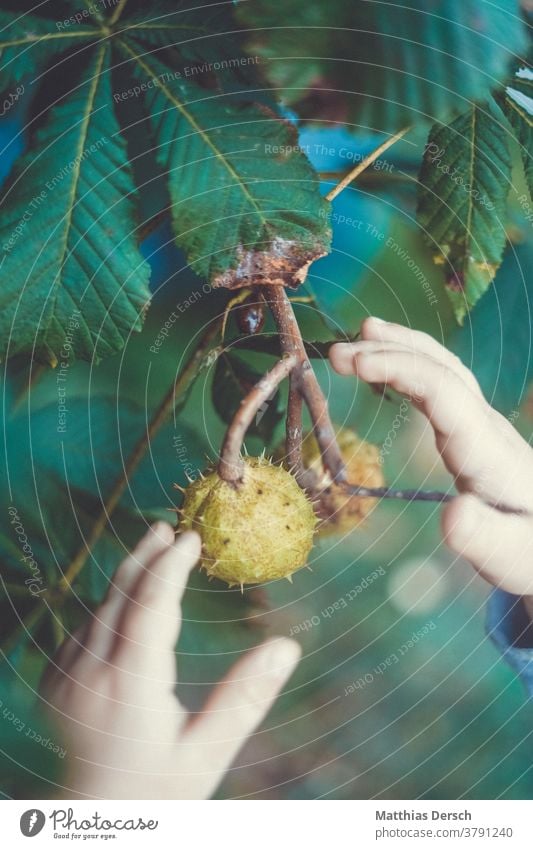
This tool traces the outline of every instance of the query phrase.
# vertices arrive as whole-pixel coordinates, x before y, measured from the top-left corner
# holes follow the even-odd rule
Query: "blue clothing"
[[[521,597],[496,588],[489,597],[487,608],[487,630],[490,637],[502,653],[504,658],[520,677],[527,691],[529,697],[533,698],[533,624],[526,611]]]

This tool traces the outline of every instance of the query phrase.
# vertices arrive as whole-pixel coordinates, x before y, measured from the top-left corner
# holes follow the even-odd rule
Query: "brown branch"
[[[303,474],[302,451],[302,446],[303,424],[302,419],[303,401],[298,384],[298,376],[292,371],[290,379],[286,423],[286,429],[285,462],[288,467],[295,475],[299,482]]]
[[[346,480],[346,467],[341,453],[337,443],[336,433],[329,414],[328,404],[309,361],[302,364],[300,390],[307,405],[313,424],[313,432],[320,449],[324,466],[329,472],[333,481],[338,483]]]
[[[263,286],[264,295],[274,318],[279,334],[281,349],[284,353],[296,356],[300,364],[308,359],[301,333],[290,301],[283,286],[274,284]]]
[[[218,469],[219,476],[225,481],[235,484],[242,479],[244,464],[241,455],[242,444],[246,433],[259,409],[271,396],[283,379],[287,377],[298,362],[296,355],[287,354],[268,372],[263,376],[243,400],[227,431],[222,445]]]
[[[220,332],[221,320],[217,320],[209,327],[202,337],[197,347],[184,367],[178,374],[154,414],[145,431],[139,439],[126,461],[121,475],[116,482],[88,536],[68,567],[58,586],[59,594],[66,592],[84,566],[92,550],[104,531],[111,516],[118,505],[132,475],[139,465],[145,454],[150,443],[176,405],[177,399],[183,400],[195,377],[212,354],[211,344]]]
[[[283,287],[278,285],[268,285],[263,287],[263,292],[271,310],[279,332],[282,352],[298,357],[298,363],[293,373],[293,389],[298,389],[309,410],[314,430],[314,434],[320,449],[325,466],[335,482],[346,478],[345,464],[337,444],[335,431],[330,418],[327,402],[309,360],[292,306]]]

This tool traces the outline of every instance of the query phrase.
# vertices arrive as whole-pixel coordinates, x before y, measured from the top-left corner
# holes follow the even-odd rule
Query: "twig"
[[[343,482],[342,485],[347,494],[364,497],[382,498],[399,500],[446,503],[454,499],[457,495],[450,493],[445,493],[440,491],[436,491],[416,489],[395,489],[387,487],[371,488],[350,484]],[[505,514],[523,515],[528,512],[520,508],[513,508],[507,505],[486,500],[485,504]]]
[[[259,353],[270,354],[274,356],[280,356],[282,352],[279,333],[262,333],[261,335],[253,336],[244,336],[231,340],[231,349],[248,350]],[[323,341],[303,342],[306,355],[309,359],[327,359],[329,355],[329,351],[332,345],[337,343],[339,339],[334,339],[330,341]],[[342,341],[350,342],[356,341],[354,338],[346,336]]]
[[[84,566],[89,555],[101,536],[111,516],[118,505],[132,475],[145,455],[148,445],[176,405],[176,399],[183,400],[197,374],[212,353],[211,344],[220,332],[220,320],[212,324],[204,334],[194,352],[167,392],[149,423],[145,431],[138,441],[127,459],[120,477],[115,484],[87,538],[71,562],[59,584],[59,592],[63,593],[68,589]]]
[[[344,480],[346,476],[345,464],[337,444],[335,431],[330,418],[327,403],[307,355],[299,327],[291,304],[283,287],[278,285],[268,285],[263,287],[263,292],[271,310],[279,332],[282,351],[287,354],[296,356],[299,360],[293,374],[293,388],[297,387],[308,407],[314,428],[314,434],[321,451],[324,464],[335,482]]]
[[[453,494],[437,491],[413,489],[395,489],[387,487],[367,488],[369,487],[341,483],[347,494],[364,497],[381,498],[412,501],[438,502],[442,503],[450,501],[455,497]]]
[[[367,156],[359,163],[335,186],[334,186],[326,196],[327,201],[332,201],[354,180],[376,160],[380,155],[404,136],[410,128],[406,127],[385,141]]]
[[[300,364],[308,360],[307,354],[293,308],[283,286],[279,285],[267,285],[263,287],[265,298],[270,308],[278,330],[282,352],[296,356]]]
[[[297,480],[301,480],[303,471],[302,452],[302,439],[303,425],[302,418],[303,400],[299,388],[297,375],[291,372],[290,379],[286,423],[286,442],[285,451],[286,455],[285,460],[286,464],[295,474]]]
[[[310,363],[306,361],[302,366],[301,377],[301,391],[308,408],[313,424],[313,432],[320,449],[324,466],[329,472],[334,482],[339,483],[346,480],[346,467],[337,442],[336,432],[331,420],[327,401]]]
[[[329,415],[328,405],[311,365],[290,301],[287,296],[284,287],[272,285],[262,288],[278,328],[281,348],[286,355],[297,357],[297,364],[291,373],[291,393],[301,396],[308,406],[312,421],[314,434],[320,449],[324,466],[329,472],[333,481],[341,485],[348,495],[401,500],[445,503],[454,498],[452,494],[436,491],[394,489],[389,487],[369,488],[350,484],[346,479],[346,468],[336,438],[336,434]],[[288,409],[287,422],[287,441],[286,452],[289,465],[297,464],[299,481],[304,487],[305,471],[298,466],[298,459],[301,455],[301,398],[299,407],[294,397]],[[491,505],[505,512],[517,512],[503,505]]]
[[[242,479],[244,463],[241,457],[242,444],[247,431],[259,409],[269,398],[280,383],[298,363],[298,358],[293,354],[288,354],[283,356],[269,372],[263,376],[243,400],[227,431],[222,445],[218,469],[219,476],[225,481],[235,484]]]

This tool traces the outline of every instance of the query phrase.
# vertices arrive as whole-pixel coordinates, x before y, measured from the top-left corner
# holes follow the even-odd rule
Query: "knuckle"
[[[372,329],[374,325],[371,318],[368,317],[363,320],[361,324],[360,329],[361,338],[365,339],[372,338]]]
[[[368,373],[371,361],[369,356],[363,352],[359,351],[356,351],[353,356],[353,365],[355,373],[364,378],[367,373]]]

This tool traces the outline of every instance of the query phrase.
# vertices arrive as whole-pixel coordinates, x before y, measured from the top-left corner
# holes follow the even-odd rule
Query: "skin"
[[[463,556],[491,584],[522,597],[530,619],[533,614],[533,451],[507,420],[492,408],[484,397],[475,378],[459,359],[426,334],[372,317],[363,322],[358,342],[334,344],[329,352],[332,366],[340,375],[354,375],[365,382],[383,384],[411,398],[412,402],[426,417],[434,432],[437,449],[461,494],[445,505],[442,512],[442,531],[445,542],[456,553]],[[495,510],[494,504],[502,504],[522,512],[519,516]]]
[[[272,639],[243,655],[210,696],[202,712],[191,717],[176,696],[176,644],[180,629],[180,605],[190,571],[200,556],[200,538],[195,532],[186,532],[176,541],[171,526],[163,522],[155,524],[117,571],[107,597],[85,628],[64,642],[42,681],[42,693],[67,742],[67,774],[62,792],[66,798],[141,799],[201,799],[210,797],[246,740],[263,719],[298,662],[301,650],[293,640]]]

